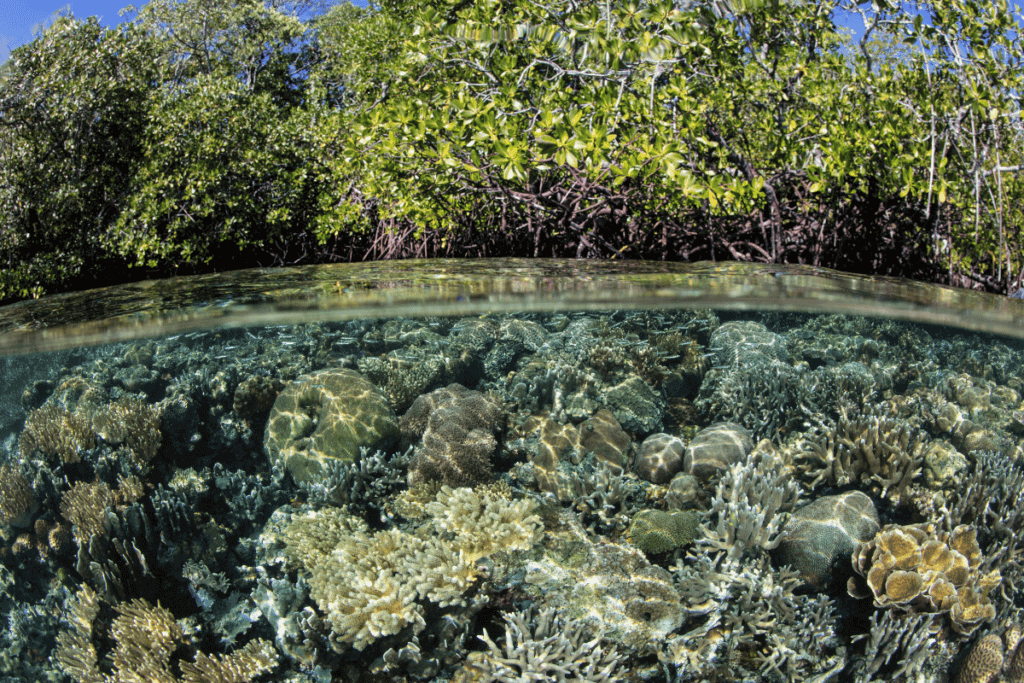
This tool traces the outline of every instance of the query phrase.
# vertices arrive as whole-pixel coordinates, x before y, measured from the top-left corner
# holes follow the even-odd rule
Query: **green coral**
[[[648,554],[663,554],[692,543],[700,534],[699,515],[691,511],[669,513],[658,510],[643,510],[634,517],[626,534],[628,540]]]

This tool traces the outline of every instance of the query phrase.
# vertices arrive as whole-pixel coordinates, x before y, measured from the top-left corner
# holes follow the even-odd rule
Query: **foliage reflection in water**
[[[1019,637],[1017,596],[1024,545],[1024,344],[1016,340],[882,319],[796,313],[691,310],[506,314],[354,321],[217,330],[5,359],[0,401],[0,608],[11,618],[0,634],[0,669],[10,681],[470,681],[935,680],[949,673],[964,682],[990,680],[1005,659],[1011,681]]]

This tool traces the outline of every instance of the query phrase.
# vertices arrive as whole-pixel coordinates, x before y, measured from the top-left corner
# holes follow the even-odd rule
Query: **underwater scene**
[[[174,682],[583,681],[948,681],[959,683],[1024,680],[1020,587],[1024,576],[1024,342],[982,333],[878,318],[786,312],[654,309],[398,318],[213,329],[119,343],[0,358],[0,624],[0,681],[82,683]]]

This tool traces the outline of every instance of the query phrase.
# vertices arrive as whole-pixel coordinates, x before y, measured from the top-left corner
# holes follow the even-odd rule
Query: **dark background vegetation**
[[[128,280],[244,267],[387,258],[454,256],[544,256],[807,263],[857,272],[894,275],[1006,293],[1020,285],[1022,212],[1021,57],[1017,19],[1005,2],[941,1],[920,3],[915,11],[879,0],[872,7],[845,0],[837,6],[863,21],[866,31],[856,42],[836,27],[832,6],[798,0],[641,1],[637,0],[386,0],[366,8],[315,0],[152,0],[114,29],[94,20],[62,15],[0,67],[0,302]]]

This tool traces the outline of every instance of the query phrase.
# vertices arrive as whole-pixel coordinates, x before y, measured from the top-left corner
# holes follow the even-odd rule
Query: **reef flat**
[[[0,360],[0,612],[0,681],[79,683],[288,681],[298,683],[405,681],[955,681],[959,683],[1024,680],[1020,583],[1024,580],[1024,344],[995,337],[879,319],[826,315],[689,310],[591,312],[378,320],[217,330]]]

